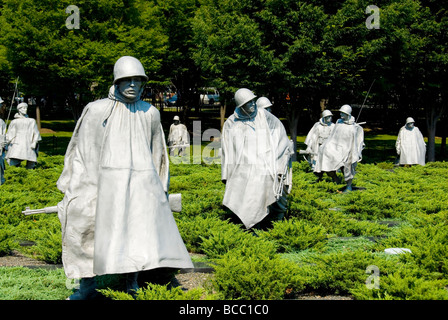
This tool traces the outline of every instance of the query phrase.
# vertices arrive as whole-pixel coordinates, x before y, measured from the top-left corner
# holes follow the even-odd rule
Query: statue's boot
[[[139,289],[138,280],[137,282],[138,276],[138,272],[134,272],[126,274],[126,291],[127,293],[133,295],[131,296],[135,296],[136,291]]]
[[[70,296],[67,300],[92,300],[98,298],[99,294],[96,289],[97,289],[97,285],[96,282],[95,277],[91,277],[93,278],[82,278],[80,281],[80,286],[78,290]]]

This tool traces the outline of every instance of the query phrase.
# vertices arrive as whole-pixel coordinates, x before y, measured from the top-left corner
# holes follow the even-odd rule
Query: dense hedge
[[[355,179],[355,185],[366,189],[344,194],[338,192],[339,186],[332,183],[328,177],[317,184],[307,162],[293,163],[293,189],[289,198],[289,208],[285,220],[275,223],[271,229],[257,232],[257,236],[245,230],[221,204],[225,186],[220,182],[220,165],[181,164],[171,165],[171,193],[182,193],[183,211],[174,215],[189,252],[203,254],[215,270],[209,292],[195,291],[187,297],[176,291],[166,292],[155,284],[141,291],[138,299],[177,298],[273,299],[292,298],[301,293],[338,294],[351,295],[357,299],[448,299],[448,184],[448,163],[442,162],[407,168],[394,166],[388,163],[360,164]],[[56,215],[40,215],[25,217],[20,212],[27,206],[34,208],[56,205],[63,197],[54,185],[63,167],[63,157],[40,154],[38,167],[34,170],[7,167],[6,183],[0,187],[0,254],[7,254],[14,248],[26,254],[51,263],[61,263],[60,225]],[[369,289],[365,284],[370,274],[365,269],[371,265],[377,266],[380,272],[380,288]],[[383,250],[391,247],[409,248],[413,253],[398,255],[386,255]],[[106,289],[105,294],[117,299],[130,298]],[[34,243],[34,246],[20,246],[25,241]]]

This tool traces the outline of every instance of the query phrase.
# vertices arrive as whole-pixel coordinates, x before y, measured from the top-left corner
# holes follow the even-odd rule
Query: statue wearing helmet
[[[170,127],[167,144],[170,151],[170,156],[183,156],[188,147],[190,142],[189,135],[186,125],[180,123],[179,116],[175,115],[173,119],[174,123]]]
[[[260,97],[256,102],[258,108],[262,108],[270,112],[272,112],[272,107],[273,105],[268,98],[264,97]]]
[[[305,152],[308,156],[308,161],[310,164],[313,171],[314,171],[316,165],[318,152],[320,147],[330,135],[333,130],[335,126],[332,120],[333,113],[329,110],[324,110],[319,121],[315,123],[308,133],[304,143],[308,146]],[[322,178],[322,174],[314,172],[318,178],[318,182]]]
[[[144,68],[140,61],[134,57],[130,56],[123,56],[117,60],[114,66],[113,75],[114,73],[114,79],[113,84],[116,84],[120,79],[136,77],[141,78],[142,81],[146,81],[149,79],[145,73]]]
[[[351,114],[353,109],[348,105],[344,105],[339,109],[341,118],[336,123],[330,135],[320,148],[318,154],[316,165],[314,171],[318,176],[326,172],[336,183],[340,183],[336,173],[340,168],[343,173],[346,183],[345,192],[352,191],[352,181],[357,171],[355,171],[357,164],[362,158],[362,151],[364,147],[364,132],[362,127],[355,123],[355,119]]]
[[[247,229],[255,229],[267,227],[275,220],[283,219],[287,203],[286,198],[292,184],[291,157],[293,150],[283,125],[279,119],[264,109],[257,106],[255,94],[250,89],[243,88],[236,91],[235,96],[236,107],[234,113],[224,123],[221,139],[222,149],[221,167],[222,173],[222,180],[226,185],[223,204],[237,216]]]
[[[17,109],[18,112],[14,115],[14,118],[9,125],[6,135],[6,142],[8,145],[8,150],[6,154],[6,159],[9,165],[19,167],[22,161],[26,161],[26,169],[33,169],[37,163],[38,149],[38,144],[42,139],[35,119],[29,118],[27,114],[28,104],[24,102],[18,104]]]
[[[134,57],[122,57],[115,63],[113,85],[110,89],[108,98],[89,103],[85,108],[77,124],[66,152],[63,171],[57,183],[58,189],[64,193],[64,198],[58,205],[58,214],[62,228],[62,259],[67,278],[81,278],[79,290],[68,298],[72,300],[93,299],[97,294],[95,276],[107,274],[125,274],[127,292],[132,293],[138,288],[137,276],[144,271],[161,268],[193,268],[192,263],[174,220],[167,197],[169,182],[169,163],[164,135],[159,112],[154,106],[140,99],[143,83],[147,78],[140,62]]]
[[[418,164],[421,165],[425,165],[426,149],[426,145],[424,141],[424,138],[419,128],[414,125],[415,122],[413,118],[408,117],[404,126],[400,128],[397,139],[396,144],[396,150],[399,157],[399,165],[405,165],[405,166]]]

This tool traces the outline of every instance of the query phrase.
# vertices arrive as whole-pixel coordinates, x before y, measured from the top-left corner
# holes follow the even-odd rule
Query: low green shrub
[[[303,280],[296,277],[298,266],[276,254],[272,254],[273,247],[266,245],[255,249],[251,247],[240,247],[231,250],[219,258],[214,260],[215,276],[213,280],[213,286],[222,295],[224,299],[242,299],[246,300],[275,299],[282,299],[289,293],[293,291],[301,291],[304,285]]]
[[[367,267],[372,264],[373,259],[371,254],[362,250],[334,252],[326,254],[318,254],[307,256],[303,256],[301,261],[296,261],[301,267],[298,275],[305,284],[303,291],[306,292],[313,291],[324,295],[329,294],[350,294],[350,290],[357,284],[361,283],[365,283],[367,276],[365,272]]]
[[[10,231],[2,228],[1,230],[0,228],[0,256],[2,256],[10,254],[14,246],[14,244],[12,240]]]
[[[415,263],[419,268],[433,272],[438,272],[448,277],[448,228],[447,211],[428,216],[422,215],[396,231],[393,237],[387,238],[380,242],[381,248],[394,247],[402,247],[409,248],[413,254],[401,256],[404,261]]]
[[[190,252],[197,253],[203,253],[201,245],[204,239],[206,239],[214,233],[219,232],[228,228],[235,230],[237,229],[237,227],[225,221],[218,219],[215,217],[207,217],[198,216],[191,218],[181,218],[177,220],[178,229],[185,243],[187,248]]]
[[[211,259],[217,258],[225,254],[235,248],[243,247],[244,248],[251,248],[251,250],[256,250],[259,248],[263,248],[261,254],[269,254],[273,255],[275,252],[275,247],[270,243],[261,237],[256,237],[251,232],[243,231],[238,225],[230,224],[224,228],[216,229],[206,236],[202,236],[201,251]],[[271,247],[271,250],[266,250]]]
[[[426,275],[422,275],[417,265],[409,264],[406,265],[400,264],[395,266],[394,271],[384,275],[380,267],[379,284],[379,288],[369,288],[364,285],[359,285],[350,291],[356,299],[361,300],[448,300],[448,291],[446,287],[448,284],[448,279],[444,278],[437,278]]]
[[[21,248],[22,252],[27,255],[46,262],[54,264],[58,264],[62,263],[62,249],[61,226],[56,214],[44,215],[34,220],[27,219],[15,228],[16,232],[15,238],[20,241],[23,240],[34,242],[36,245]]]
[[[104,296],[113,300],[192,300],[209,299],[213,299],[213,295],[207,295],[205,289],[201,288],[195,288],[187,291],[183,291],[180,287],[174,287],[170,288],[166,285],[161,285],[153,284],[149,283],[147,287],[138,289],[134,297],[126,292],[111,290],[113,289],[105,289],[97,290]]]
[[[323,226],[306,220],[301,220],[294,218],[275,222],[273,224],[273,228],[267,231],[260,233],[260,236],[275,242],[277,245],[279,252],[287,252],[307,249],[307,248],[323,246],[327,238],[327,231]]]

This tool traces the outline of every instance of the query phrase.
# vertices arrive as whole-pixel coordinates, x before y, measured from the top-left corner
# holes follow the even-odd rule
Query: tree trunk
[[[226,111],[227,103],[227,99],[224,99],[220,106],[220,118],[221,132],[223,127],[225,120]]]
[[[439,108],[438,109],[436,105],[432,105],[427,111],[426,118],[427,130],[428,134],[427,157],[427,161],[430,162],[434,162],[435,160],[435,146],[436,126],[437,122],[439,119],[443,111],[443,107]]]
[[[445,125],[446,126],[442,126],[441,135],[441,146],[440,155],[443,160],[446,155],[446,143],[447,131],[447,126]],[[445,122],[444,120],[443,122]]]
[[[41,129],[41,124],[40,109],[39,104],[36,104],[36,120],[39,132]]]
[[[287,118],[289,126],[291,140],[293,141],[294,155],[293,153],[292,159],[293,161],[297,161],[297,133],[299,116],[299,112],[297,106],[297,96],[295,93],[291,93],[290,96],[290,101],[288,106],[287,107]]]
[[[291,139],[293,142],[293,146],[294,152],[292,158],[293,161],[297,161],[297,133],[298,123],[299,117],[296,115],[294,115],[290,117],[288,115],[288,119],[289,125]]]

